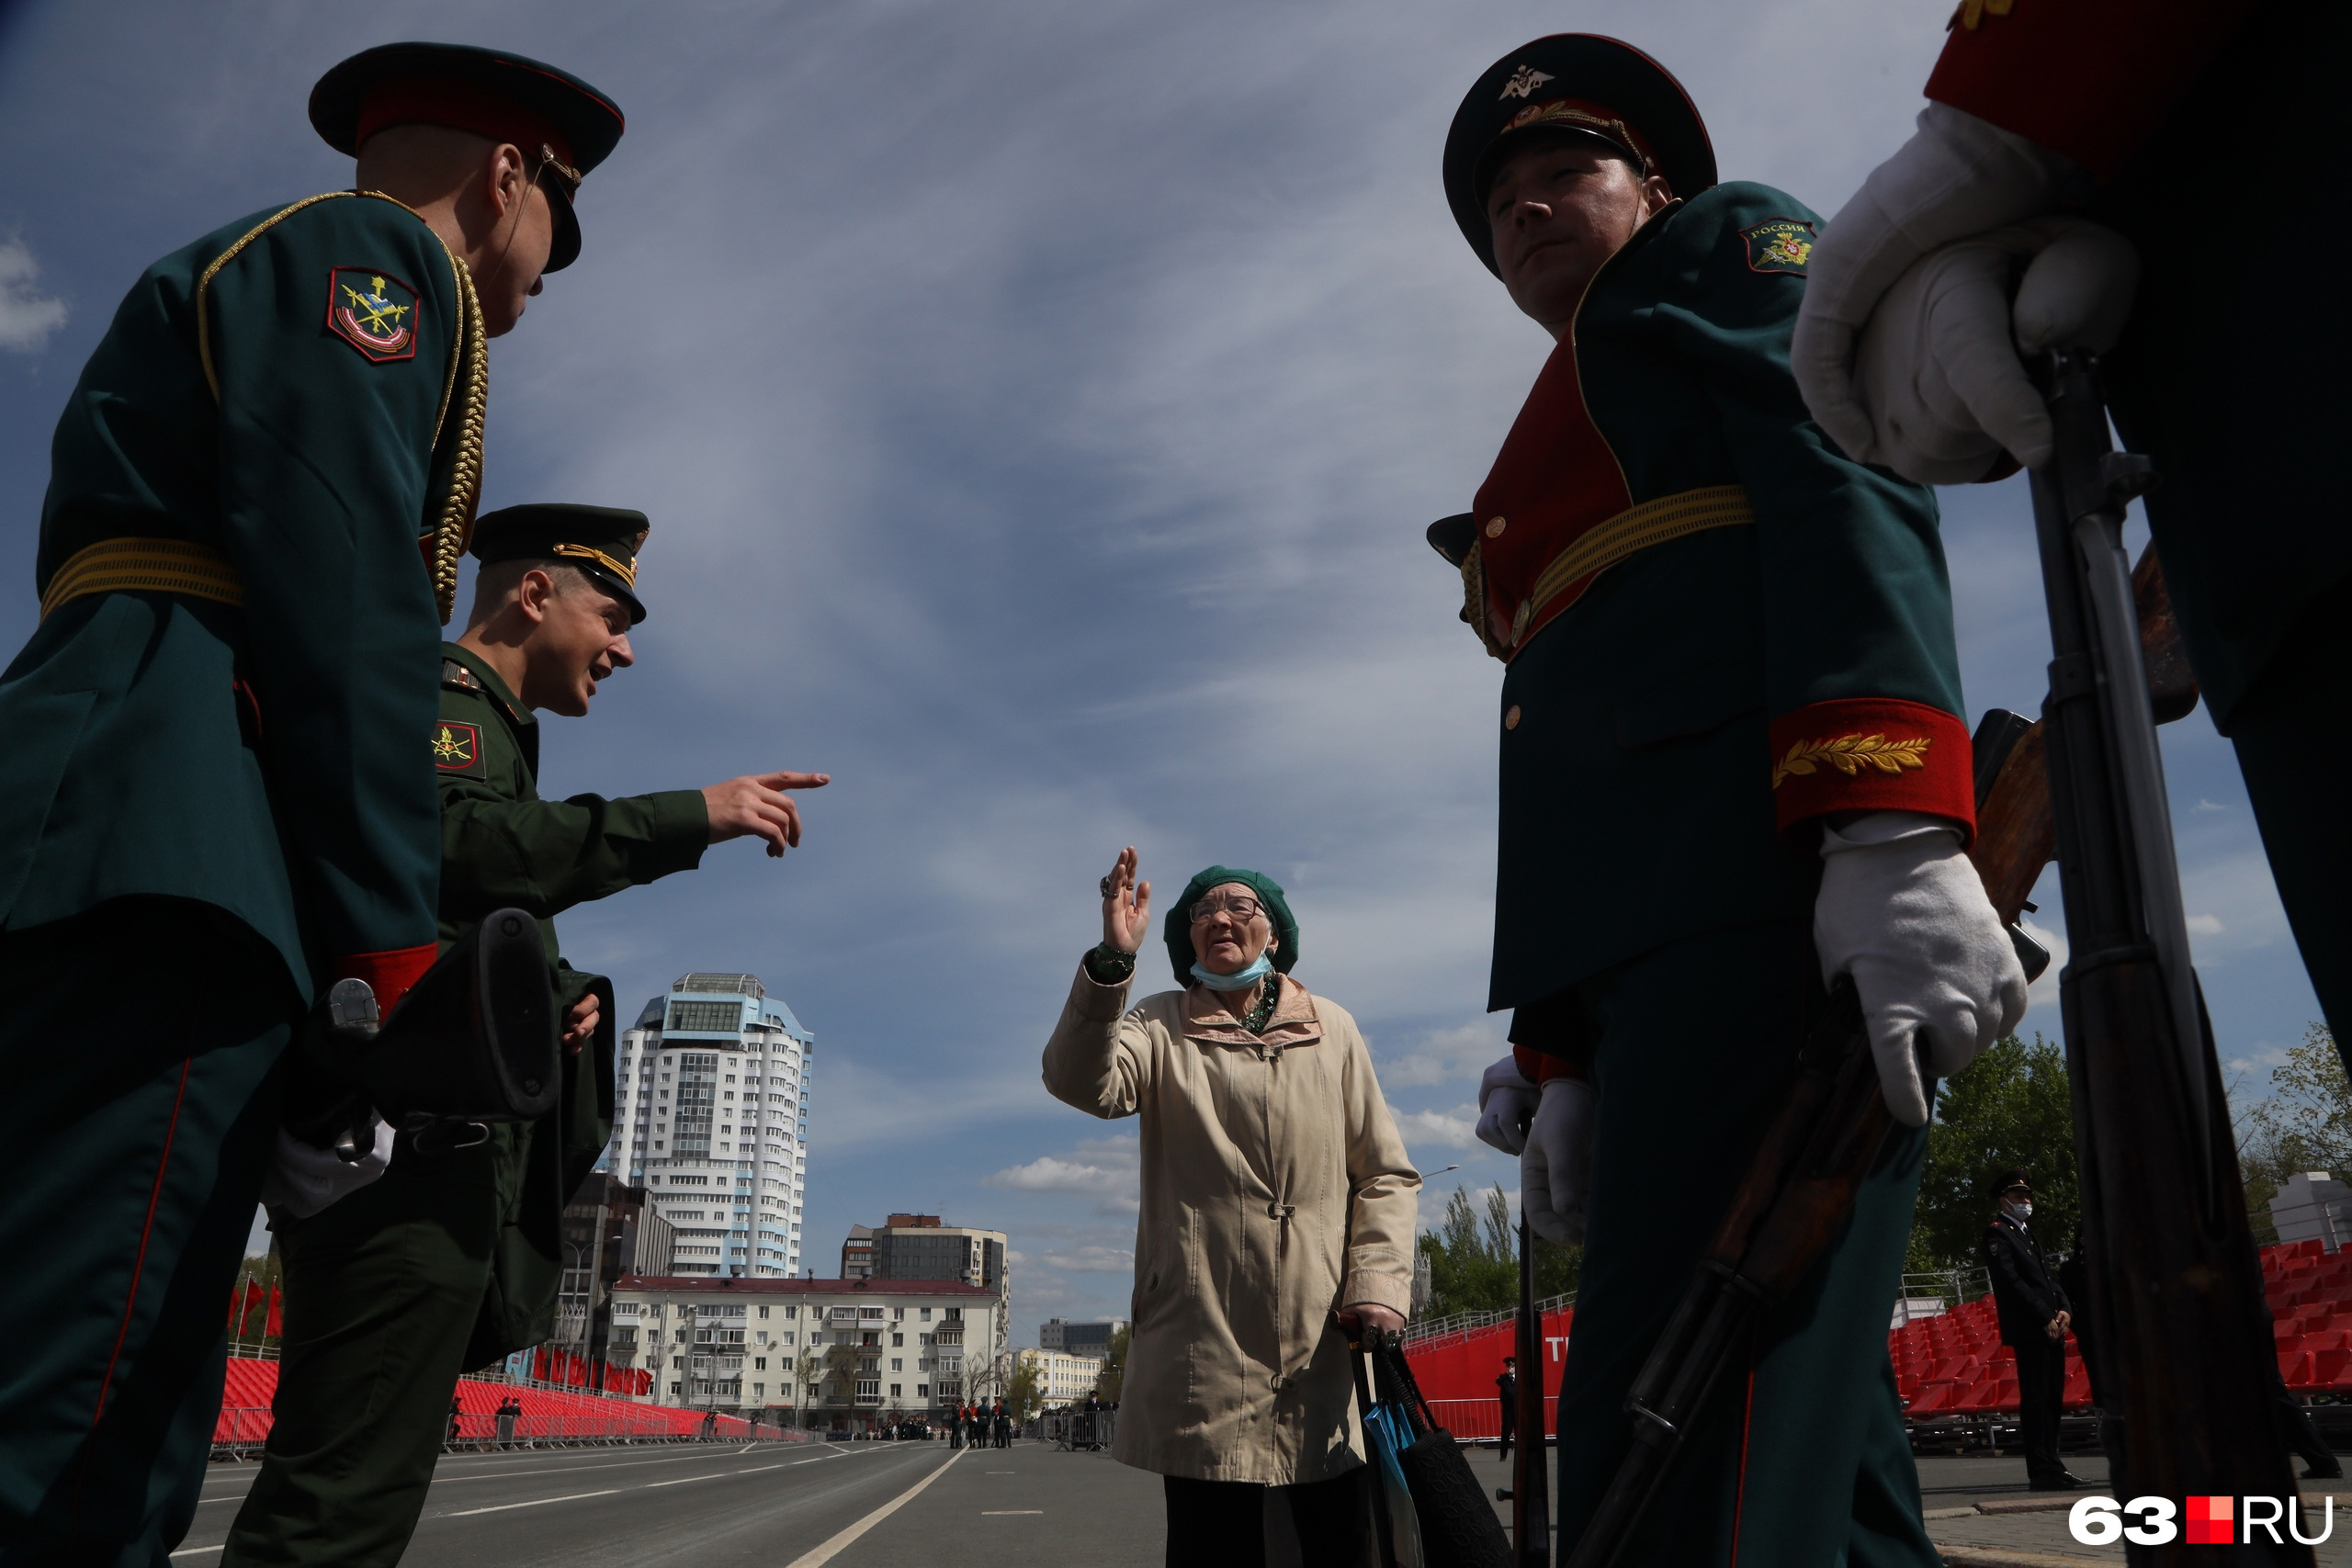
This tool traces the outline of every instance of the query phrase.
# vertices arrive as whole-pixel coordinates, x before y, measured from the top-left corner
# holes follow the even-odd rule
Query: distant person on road
[[[1120,1399],[1133,1393],[1136,1408],[1114,1423],[1114,1457],[1164,1476],[1170,1565],[1262,1563],[1269,1487],[1283,1487],[1306,1568],[1353,1568],[1369,1553],[1371,1516],[1363,1460],[1354,1446],[1350,1336],[1363,1329],[1401,1330],[1409,1306],[1419,1177],[1395,1128],[1361,1035],[1349,1013],[1291,979],[1300,931],[1280,886],[1261,873],[1214,865],[1194,877],[1170,910],[1161,935],[1181,987],[1129,1004],[1130,983],[1153,919],[1150,892],[1129,846],[1100,883],[1102,942],[1085,954],[1043,1057],[1044,1082],[1056,1098],[1103,1119],[1139,1115],[1142,1158],[1132,1333]]]
[[[1515,1357],[1507,1355],[1504,1359],[1502,1372],[1496,1378],[1500,1409],[1500,1438],[1499,1458],[1505,1461],[1509,1461],[1515,1424],[1517,1392],[1515,1371]]]
[[[2066,1334],[2072,1320],[2069,1299],[2051,1269],[2040,1243],[2028,1227],[2034,1209],[2028,1173],[2019,1168],[2007,1173],[2001,1185],[1999,1210],[1985,1233],[1984,1247],[2003,1342],[2015,1349],[2020,1405],[2019,1424],[2030,1489],[2038,1491],[2073,1490],[2086,1484],[2066,1470],[2058,1450],[2058,1430],[2064,1394]]]
[[[517,1401],[511,1395],[502,1401],[495,1412],[495,1429],[498,1447],[503,1450],[513,1448],[517,1418],[522,1408]]]

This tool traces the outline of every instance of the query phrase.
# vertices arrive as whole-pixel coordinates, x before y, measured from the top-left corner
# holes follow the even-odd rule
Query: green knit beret
[[[1193,983],[1192,969],[1197,958],[1190,938],[1190,908],[1211,888],[1229,883],[1251,887],[1268,909],[1278,945],[1272,960],[1275,971],[1288,974],[1298,958],[1298,927],[1285,898],[1283,889],[1264,874],[1214,864],[1194,876],[1168,911],[1164,927],[1166,942],[1178,984],[1188,987]]]

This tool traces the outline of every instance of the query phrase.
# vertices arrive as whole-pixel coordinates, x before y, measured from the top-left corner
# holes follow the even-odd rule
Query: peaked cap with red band
[[[514,143],[527,155],[552,160],[545,181],[558,231],[546,271],[560,270],[578,257],[582,238],[572,205],[573,186],[609,155],[625,131],[625,118],[609,97],[574,75],[527,57],[470,46],[406,41],[372,48],[333,67],[314,86],[308,107],[311,123],[330,147],[355,157],[369,135],[396,124],[437,124]]]
[[[1510,141],[1538,133],[1589,135],[1613,145],[1667,181],[1676,197],[1690,198],[1718,183],[1711,141],[1696,107],[1676,79],[1651,57],[1619,40],[1599,35],[1562,34],[1538,39],[1498,61],[1472,86],[1454,117],[1443,153],[1443,180],[1449,203],[1465,239],[1491,272],[1495,267],[1490,226],[1483,207],[1487,186]]]

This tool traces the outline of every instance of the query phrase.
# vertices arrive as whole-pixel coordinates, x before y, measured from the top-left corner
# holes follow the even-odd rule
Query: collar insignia
[[[1553,75],[1536,71],[1530,65],[1521,64],[1502,88],[1499,98],[1528,98],[1536,87],[1554,80]]]

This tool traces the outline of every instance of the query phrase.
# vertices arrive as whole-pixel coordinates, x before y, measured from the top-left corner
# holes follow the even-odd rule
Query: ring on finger
[[[1107,874],[1100,879],[1099,887],[1101,896],[1106,899],[1112,897],[1114,893],[1113,877]]]

